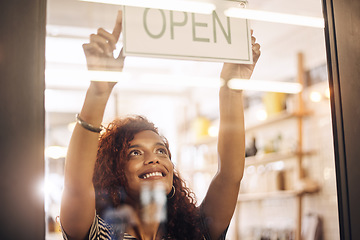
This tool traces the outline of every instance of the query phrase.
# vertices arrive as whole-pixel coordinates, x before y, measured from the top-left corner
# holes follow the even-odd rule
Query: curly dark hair
[[[109,208],[116,208],[122,205],[126,198],[126,192],[127,180],[125,176],[124,168],[127,160],[127,151],[131,140],[133,140],[135,134],[147,130],[151,130],[160,136],[158,130],[153,123],[142,116],[135,115],[124,118],[119,118],[110,123],[100,138],[93,179],[96,197],[96,212],[103,218],[104,211]],[[195,194],[186,186],[185,182],[180,176],[178,172],[174,169],[173,184],[175,191],[174,196],[168,199],[167,210],[168,220],[165,224],[166,234],[166,239],[202,239],[202,235],[199,226],[200,213],[196,203]],[[171,156],[168,142],[165,137],[162,137],[169,153],[170,160]]]

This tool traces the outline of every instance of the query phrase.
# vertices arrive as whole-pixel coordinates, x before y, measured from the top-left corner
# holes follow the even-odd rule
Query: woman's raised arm
[[[90,124],[92,129],[100,128],[103,118],[106,105],[112,90],[116,83],[110,82],[91,82],[86,94],[85,100],[82,109],[78,116],[78,122],[75,127],[69,144],[68,151],[65,162],[65,178],[63,195],[61,204],[60,217],[61,224],[64,230],[71,239],[84,239],[88,233],[95,215],[95,193],[92,181],[98,146],[99,133],[88,129],[84,127],[84,123]],[[122,70],[124,58],[121,53],[118,58],[114,58],[113,51],[121,33],[122,17],[120,11],[112,34],[100,28],[97,33],[90,36],[90,43],[83,45],[89,70]]]
[[[253,64],[249,65],[241,64],[225,63],[220,76],[225,83],[220,89],[219,95],[220,117],[220,121],[218,141],[218,150],[219,168],[217,173],[211,183],[201,207],[205,215],[210,234],[212,239],[218,239],[228,226],[233,215],[236,206],[239,190],[241,180],[243,176],[245,156],[245,136],[244,119],[243,98],[241,90],[233,90],[228,88],[227,82],[233,78],[250,79],[256,63],[260,55],[260,45],[254,42],[256,38],[252,37],[253,60]]]

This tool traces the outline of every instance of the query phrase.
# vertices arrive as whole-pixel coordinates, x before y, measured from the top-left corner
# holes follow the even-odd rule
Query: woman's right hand
[[[221,74],[221,78],[226,81],[228,81],[232,79],[232,78],[245,79],[250,79],[256,64],[259,58],[261,53],[260,49],[260,45],[256,42],[256,38],[253,35],[253,30],[251,30],[252,50],[253,59],[253,63],[251,64],[240,64],[228,63],[224,63],[223,68]]]
[[[122,49],[119,56],[115,57],[113,52],[116,48],[116,45],[119,39],[120,35],[122,31],[122,11],[119,11],[117,17],[115,26],[112,33],[110,33],[102,28],[98,28],[97,34],[90,34],[90,42],[83,44],[83,49],[86,57],[87,65],[88,70],[101,71],[116,71],[121,72],[123,68],[124,64],[124,58]],[[92,81],[90,87],[94,89],[96,94],[110,94],[111,90],[115,86],[116,82],[98,82]]]

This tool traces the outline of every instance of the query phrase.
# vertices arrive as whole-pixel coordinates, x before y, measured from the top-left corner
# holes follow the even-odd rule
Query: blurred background
[[[289,24],[285,24],[256,20],[249,20],[262,53],[252,76],[252,80],[302,83],[303,90],[296,94],[266,92],[258,90],[245,91],[246,151],[246,166],[236,210],[227,235],[227,239],[301,239],[339,239],[336,186],[331,123],[324,34],[324,28]],[[139,57],[127,57],[124,70],[128,77],[118,82],[108,103],[104,119],[104,125],[117,116],[132,114],[144,115],[158,126],[160,131],[169,140],[174,163],[195,193],[200,203],[217,168],[216,141],[218,122],[218,87],[214,87],[213,79],[219,79],[222,63]],[[80,111],[89,81],[82,73],[86,70],[86,63],[81,44],[88,42],[89,35],[101,27],[111,32],[120,6],[115,5],[74,0],[47,0],[46,79],[45,105],[46,109],[45,192],[45,207],[47,227],[47,239],[61,239],[57,218],[61,199],[65,156],[72,129],[75,123],[75,114]],[[247,9],[309,17],[322,18],[321,0],[267,0],[249,0],[246,5]],[[218,7],[229,1],[214,1]]]

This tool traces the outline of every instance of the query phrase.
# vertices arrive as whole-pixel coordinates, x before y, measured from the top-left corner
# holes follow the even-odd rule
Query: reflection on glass
[[[303,168],[303,178],[314,180],[322,189],[315,194],[302,192],[307,181],[299,181],[298,165],[299,147],[296,116],[299,102],[296,94],[285,98],[283,111],[265,119],[264,95],[256,91],[244,91],[246,134],[246,146],[250,145],[252,137],[256,137],[257,154],[245,160],[245,174],[241,182],[240,193],[235,212],[227,233],[228,239],[256,239],[268,237],[280,237],[291,239],[299,237],[299,225],[302,229],[304,236],[311,236],[310,227],[314,219],[321,219],[325,230],[323,239],[338,239],[338,229],[328,226],[337,226],[337,209],[331,137],[331,124],[327,97],[320,101],[310,102],[311,92],[317,92],[323,96],[327,88],[327,76],[325,68],[325,53],[322,29],[310,28],[264,22],[253,20],[250,25],[262,47],[262,55],[252,76],[253,80],[296,82],[298,72],[296,56],[299,51],[303,53],[305,61],[305,81],[301,92],[306,111],[313,113],[304,117],[301,161]],[[216,63],[176,60],[152,59],[141,57],[126,57],[124,72],[129,76],[127,80],[118,82],[113,91],[104,114],[103,125],[107,126],[115,117],[136,114],[144,115],[158,126],[160,132],[168,138],[172,155],[171,160],[189,187],[195,191],[199,201],[194,205],[198,208],[218,167],[217,136],[213,129],[218,129],[218,98],[219,80],[222,64]],[[48,6],[47,71],[46,77],[47,87],[46,105],[48,130],[46,137],[47,147],[54,146],[68,147],[71,132],[66,126],[75,121],[75,114],[80,112],[89,83],[87,76],[83,77],[87,71],[82,44],[88,42],[88,36],[101,26],[111,33],[119,6],[92,3],[50,0]],[[58,216],[59,216],[64,177],[64,154],[59,157],[46,154],[46,191],[47,239],[61,239]],[[129,233],[126,226],[136,226],[141,220],[134,216],[134,207],[123,202],[121,206],[111,209],[102,215],[104,220],[113,226],[111,234],[117,238]],[[251,1],[247,7],[251,9],[319,17],[321,13],[320,2],[308,7],[300,2],[276,4],[276,9],[269,3],[265,5],[259,1]],[[196,134],[193,122],[200,118],[206,118],[209,122],[206,133],[200,139]],[[258,125],[258,110],[262,110],[262,125]],[[167,188],[167,202],[172,201],[169,197],[172,189]],[[121,35],[116,54],[118,54],[122,44]],[[153,230],[144,228],[143,232],[153,234]],[[303,202],[301,208],[297,205],[298,199]],[[165,235],[167,230],[160,227]],[[334,201],[328,201],[330,195]],[[303,214],[299,217],[299,208]],[[117,189],[119,193],[126,191]]]

